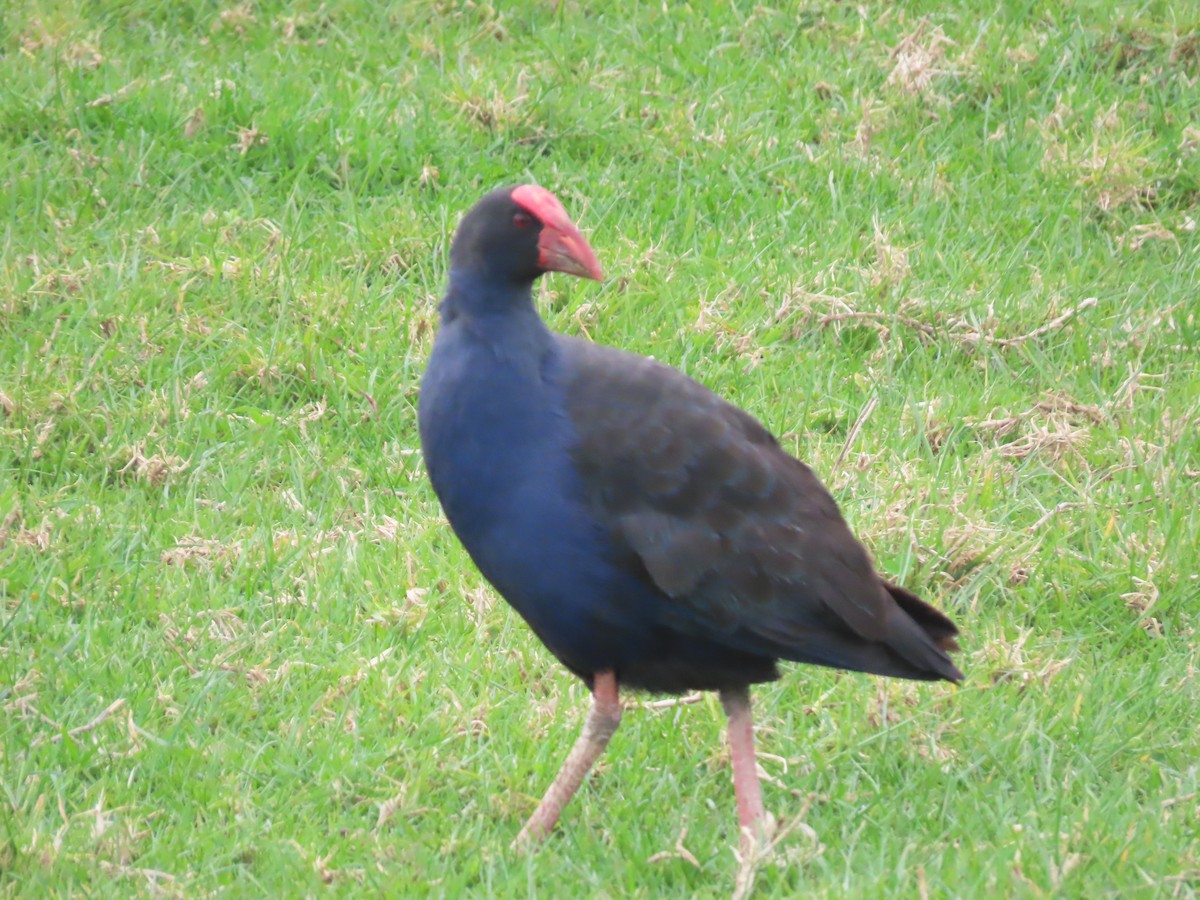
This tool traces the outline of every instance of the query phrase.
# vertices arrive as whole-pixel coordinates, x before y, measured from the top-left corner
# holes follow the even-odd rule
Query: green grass
[[[756,877],[759,897],[1195,896],[1200,893],[1200,134],[1200,10],[1167,2],[804,4],[773,11],[752,3],[376,3],[9,0],[0,30],[0,894],[382,893],[398,896],[727,896],[736,886],[733,800],[716,700],[659,710],[632,703],[605,759],[542,852],[522,858],[507,848],[576,736],[587,697],[485,585],[443,521],[420,464],[414,414],[456,217],[493,185],[533,179],[557,192],[591,239],[610,277],[600,286],[552,276],[540,290],[553,326],[668,360],[759,416],[826,479],[883,568],[952,614],[964,630],[964,687],[922,686],[798,667],[755,693],[768,807],[792,829]],[[671,852],[683,828],[698,867]]]

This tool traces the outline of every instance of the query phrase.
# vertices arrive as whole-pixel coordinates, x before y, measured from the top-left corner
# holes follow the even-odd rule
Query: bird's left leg
[[[592,703],[582,732],[554,781],[514,842],[518,846],[543,837],[554,827],[563,808],[574,794],[618,727],[622,715],[615,672],[608,670],[594,674]]]
[[[748,686],[721,690],[719,696],[728,720],[728,735],[743,852],[751,848],[754,843],[762,840],[765,823],[765,816],[756,766],[750,698]]]

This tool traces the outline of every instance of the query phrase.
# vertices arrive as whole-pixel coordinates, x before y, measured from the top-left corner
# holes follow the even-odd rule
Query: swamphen
[[[462,220],[451,248],[449,286],[441,307],[441,324],[420,390],[419,421],[423,454],[431,482],[453,529],[480,570],[561,662],[589,685],[594,698],[581,737],[517,840],[546,835],[613,734],[621,718],[618,685],[658,692],[717,690],[726,713],[735,790],[743,839],[751,841],[764,816],[755,763],[748,685],[778,678],[777,659],[919,680],[962,679],[947,652],[956,649],[956,626],[939,611],[877,574],[865,548],[854,538],[833,499],[808,466],[787,454],[761,423],[679,372],[649,359],[549,331],[535,309],[531,288],[538,277],[554,270],[597,280],[603,276],[595,254],[553,193],[532,184],[489,192]]]

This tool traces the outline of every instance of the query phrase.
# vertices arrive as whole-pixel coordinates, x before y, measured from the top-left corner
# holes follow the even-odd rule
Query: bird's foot
[[[769,855],[778,831],[778,823],[775,817],[769,812],[765,812],[756,821],[741,826],[739,830],[740,834],[739,853],[740,861],[744,862],[750,859],[761,859]]]
[[[519,854],[524,854],[532,852],[539,848],[546,835],[546,833],[532,827],[532,822],[527,822],[510,845],[510,850]]]
[[[734,853],[738,863],[733,900],[744,900],[752,894],[756,875],[761,866],[770,858],[782,834],[774,816],[767,811],[755,820],[740,827],[741,836],[740,850]]]

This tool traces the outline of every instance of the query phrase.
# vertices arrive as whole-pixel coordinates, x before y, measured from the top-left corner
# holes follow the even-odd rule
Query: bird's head
[[[558,200],[550,191],[535,185],[526,184],[515,187],[497,189],[485,196],[467,213],[456,232],[451,251],[451,267],[483,273],[492,279],[508,281],[516,285],[529,283],[546,272],[556,271],[596,280],[602,279],[602,271],[594,252]]]

